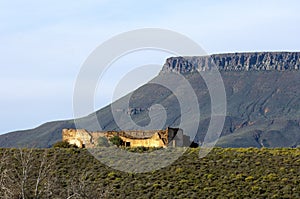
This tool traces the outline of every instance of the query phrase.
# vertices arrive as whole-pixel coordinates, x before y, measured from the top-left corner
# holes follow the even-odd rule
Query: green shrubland
[[[0,149],[0,198],[108,198],[300,198],[300,149],[285,148],[281,149],[231,148],[215,148],[205,157],[200,159],[198,155],[200,149],[189,149],[176,161],[167,167],[146,173],[131,173],[115,170],[103,164],[91,155],[87,149],[63,148],[54,148],[50,149]],[[142,153],[144,149],[137,149],[137,153]]]

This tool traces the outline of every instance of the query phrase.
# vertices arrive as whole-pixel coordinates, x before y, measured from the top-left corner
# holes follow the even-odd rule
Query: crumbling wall
[[[159,133],[157,131],[152,137],[143,139],[131,138],[120,136],[120,137],[124,142],[125,146],[132,147],[141,147],[139,146],[148,147],[166,147],[166,142],[165,144],[161,137]]]
[[[74,144],[80,148],[83,148],[88,147],[86,148],[92,147],[93,144],[92,137],[85,129],[63,129],[62,132],[62,140],[65,141],[69,142],[70,144]]]
[[[95,132],[89,132],[83,129],[63,129],[62,131],[63,141],[67,141],[71,144],[75,144],[80,148],[92,148],[96,146],[98,141],[99,137],[104,137],[109,139],[115,136],[119,136],[124,142],[125,146],[132,147],[138,147],[142,146],[145,147],[156,147],[179,146],[183,146],[183,142],[184,136],[182,130],[177,128],[167,128],[166,130],[162,130],[134,131],[123,131],[119,132],[115,131]]]

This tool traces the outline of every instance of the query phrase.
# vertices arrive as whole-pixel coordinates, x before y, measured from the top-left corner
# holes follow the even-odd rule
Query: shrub
[[[107,138],[103,137],[99,137],[97,141],[97,146],[100,147],[109,147],[109,144]]]
[[[245,178],[245,181],[253,181],[254,179],[254,177],[253,176],[249,176]]]
[[[176,168],[175,173],[178,174],[183,172],[183,169],[181,168]]]
[[[59,141],[55,143],[55,145],[54,143],[52,147],[55,148],[78,148],[78,146],[73,144],[71,144],[66,141]]]
[[[118,136],[115,136],[109,139],[110,142],[118,147],[124,144],[123,140]]]

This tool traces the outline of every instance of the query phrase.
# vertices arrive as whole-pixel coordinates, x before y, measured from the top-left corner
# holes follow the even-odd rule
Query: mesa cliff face
[[[258,71],[275,70],[279,71],[292,70],[296,70],[300,69],[300,52],[260,52],[258,53],[238,53],[216,54],[209,56],[182,57],[172,57],[167,59],[162,69],[162,73],[167,72],[174,72],[183,74],[198,71],[203,71],[210,70],[213,66],[217,67],[220,71]]]

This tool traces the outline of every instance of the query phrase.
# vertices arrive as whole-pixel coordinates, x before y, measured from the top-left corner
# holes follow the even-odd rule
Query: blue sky
[[[300,51],[300,45],[300,23],[299,1],[293,0],[278,1],[274,0],[246,1],[231,0],[225,1],[218,0],[204,1],[195,0],[185,1],[174,0],[170,1],[138,1],[128,0],[124,1],[104,0],[71,1],[67,0],[37,1],[32,0],[22,1],[13,0],[9,1],[1,0],[0,5],[0,92],[1,96],[0,101],[0,133],[36,127],[44,122],[69,118],[73,118],[72,99],[75,80],[82,64],[89,54],[101,43],[117,34],[134,29],[152,27],[169,29],[188,36],[199,44],[209,53],[252,51]],[[98,97],[95,107],[97,109],[110,102],[109,92],[112,85],[108,85],[104,90],[102,97]],[[159,55],[151,54],[148,58],[153,58],[153,62],[163,64],[164,60],[168,55],[164,54]],[[135,58],[119,63],[122,67],[126,67]]]

